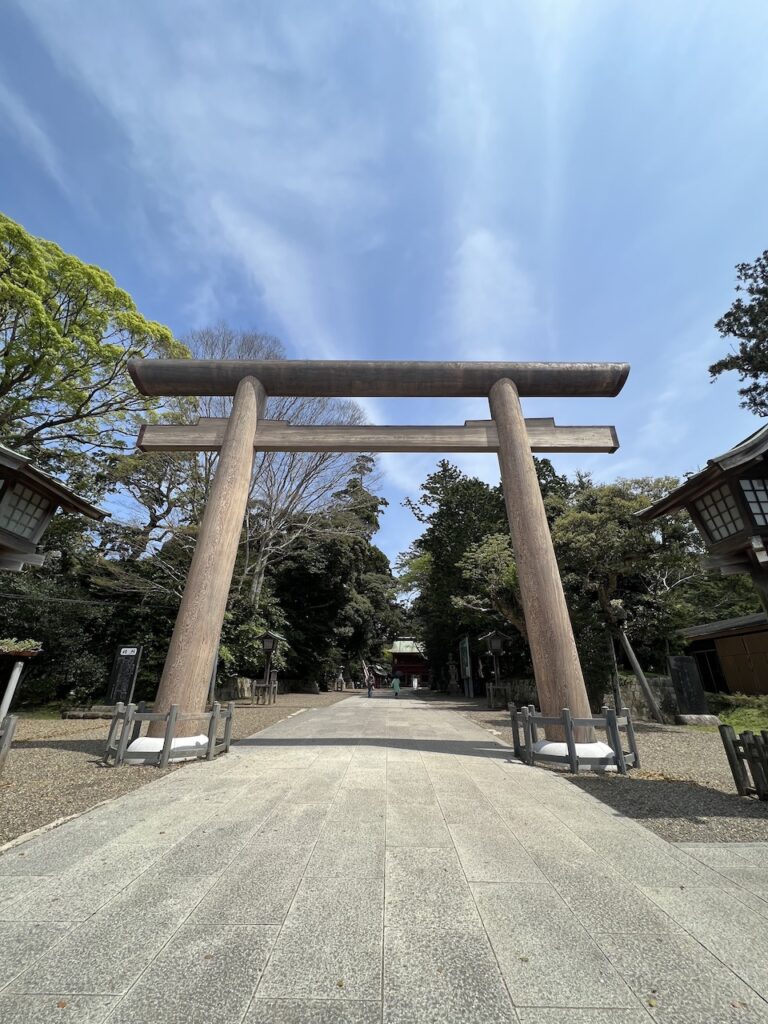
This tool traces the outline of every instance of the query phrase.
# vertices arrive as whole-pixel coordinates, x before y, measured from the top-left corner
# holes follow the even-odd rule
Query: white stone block
[[[202,733],[194,736],[178,737],[172,740],[171,747],[170,762],[189,760],[206,753],[208,744],[208,737]],[[164,741],[163,737],[140,737],[128,745],[127,752],[134,753],[157,754],[163,750]],[[192,748],[197,752],[193,754],[186,754],[174,757],[173,749],[188,749]],[[155,757],[143,760],[136,758],[131,758],[130,763],[136,764],[145,763],[154,763]]]

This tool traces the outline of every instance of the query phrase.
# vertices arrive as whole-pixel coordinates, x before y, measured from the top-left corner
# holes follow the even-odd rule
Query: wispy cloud
[[[42,125],[41,121],[22,98],[0,79],[0,111],[6,122],[15,132],[21,142],[58,187],[65,195],[70,196],[70,187],[62,168],[60,154]]]
[[[203,276],[214,280],[222,265],[245,273],[262,305],[283,327],[284,339],[299,352],[327,356],[345,354],[344,261],[341,257],[369,244],[371,223],[386,202],[369,170],[378,158],[382,134],[330,70],[340,38],[326,12],[306,7],[299,20],[288,8],[275,9],[270,19],[256,19],[239,5],[209,9],[199,4],[190,18],[185,3],[145,6],[139,19],[134,8],[108,2],[89,14],[87,27],[56,4],[42,1],[31,13],[56,58],[81,80],[113,115],[131,144],[135,170],[171,219],[176,244],[199,266]],[[212,311],[211,288],[204,285],[203,313]]]
[[[450,297],[447,307],[450,318],[449,332],[454,336],[456,354],[468,359],[477,358],[480,352],[484,359],[525,359],[539,315],[531,275],[522,267],[517,245],[508,238],[487,228],[477,228],[469,232],[460,242],[449,270],[447,286]]]
[[[119,159],[125,191],[115,235],[134,268],[133,292],[168,295],[161,314],[176,322],[230,319],[279,333],[292,355],[305,357],[518,359],[627,358],[636,364],[625,393],[612,403],[533,401],[530,412],[572,422],[616,422],[623,445],[616,459],[598,455],[578,460],[600,475],[683,472],[750,430],[730,381],[710,386],[705,366],[720,351],[710,326],[729,301],[732,265],[764,249],[768,221],[760,203],[767,144],[757,131],[768,90],[763,47],[768,11],[764,0],[745,0],[741,20],[725,5],[702,5],[697,14],[661,0],[635,6],[584,0],[432,0],[426,3],[287,0],[279,4],[179,0],[61,4],[56,0],[16,1],[63,73],[62,88],[74,80],[71,116],[87,118],[83,95],[115,122],[119,158],[101,136],[78,165],[108,178],[110,162]],[[54,112],[0,84],[0,114],[59,190],[78,182],[72,208],[89,191],[45,128],[56,125]],[[478,405],[362,401],[371,422],[454,422],[487,415]],[[436,459],[394,454],[381,459],[393,503],[416,490]],[[495,479],[495,458],[469,455],[456,459],[467,471]],[[102,224],[115,214],[106,187]],[[126,229],[124,208],[139,208]],[[34,96],[44,92],[43,67]]]

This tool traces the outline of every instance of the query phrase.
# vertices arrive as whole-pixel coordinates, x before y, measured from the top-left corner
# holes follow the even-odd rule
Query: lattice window
[[[741,480],[741,486],[750,511],[756,524],[762,526],[768,526],[768,480],[764,479]]]
[[[47,498],[20,483],[14,483],[6,491],[0,503],[0,528],[27,539],[33,539],[50,510],[51,504]]]
[[[744,525],[733,495],[727,486],[723,486],[710,492],[695,502],[695,508],[701,517],[708,532],[713,540],[720,541],[734,534],[743,529]]]

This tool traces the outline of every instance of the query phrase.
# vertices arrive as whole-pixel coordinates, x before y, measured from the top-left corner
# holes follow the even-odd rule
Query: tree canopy
[[[734,370],[738,372],[740,381],[747,382],[739,391],[743,405],[759,416],[768,417],[768,249],[752,263],[740,263],[736,268],[738,282],[736,288],[738,295],[727,312],[715,324],[722,338],[734,338],[737,343],[736,349],[710,366],[710,372],[715,378],[724,372]]]
[[[286,358],[280,340],[257,331],[235,331],[223,324],[193,331],[180,343],[166,326],[147,320],[105,270],[87,264],[0,215],[0,439],[95,498],[107,496],[112,517],[98,526],[74,516],[56,516],[44,539],[49,558],[43,569],[2,577],[3,633],[41,640],[44,650],[30,668],[24,691],[28,698],[55,698],[74,690],[83,699],[104,693],[114,648],[128,642],[144,644],[139,696],[154,695],[218,457],[216,453],[139,453],[133,448],[140,421],[228,415],[231,398],[161,401],[140,396],[126,372],[127,360],[134,357]],[[371,542],[384,502],[376,496],[375,462],[370,457],[335,453],[259,453],[255,459],[251,490],[221,640],[221,672],[253,673],[261,670],[260,631],[269,626],[287,634],[291,645],[278,658],[279,666],[299,679],[323,681],[343,664],[359,666],[360,659],[378,660],[399,619],[389,561]],[[294,422],[359,423],[364,417],[355,402],[269,397],[268,416]]]
[[[759,603],[748,578],[709,576],[700,566],[701,543],[691,521],[683,513],[659,523],[644,523],[634,514],[678,482],[669,478],[621,480],[609,485],[596,485],[583,474],[571,480],[556,473],[548,459],[535,460],[587,685],[595,701],[602,697],[610,671],[606,639],[616,628],[618,609],[627,614],[629,635],[649,670],[666,671],[665,654],[682,646],[678,630],[693,623],[752,612]],[[514,631],[518,642],[512,643],[508,669],[520,677],[532,674],[515,559],[509,536],[500,488],[466,476],[446,461],[424,483],[420,498],[408,503],[425,529],[399,563],[402,591],[413,596],[412,616],[439,677],[445,678],[445,666],[463,634],[475,636],[492,628]]]
[[[93,468],[103,463],[103,454],[130,448],[138,420],[150,418],[157,407],[157,400],[140,395],[127,375],[126,364],[130,358],[152,356],[183,358],[188,352],[167,327],[142,317],[128,293],[119,288],[107,272],[65,252],[55,243],[34,237],[9,218],[0,213],[0,437],[4,443],[56,471],[93,478]]]

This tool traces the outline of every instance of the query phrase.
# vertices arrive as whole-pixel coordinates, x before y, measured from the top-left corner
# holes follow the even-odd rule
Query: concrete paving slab
[[[667,1024],[698,1024],[739,1021],[743,1024],[765,1024],[768,1020],[768,1004],[736,974],[724,965],[682,928],[670,929],[664,932],[615,934],[597,939],[609,960],[622,975],[643,1004],[652,1008],[654,1018]]]
[[[300,883],[313,846],[290,845],[277,850],[257,845],[250,848],[216,880],[193,912],[189,920],[203,927],[210,921],[225,922],[231,925],[261,925],[282,924]]]
[[[496,959],[480,923],[448,930],[420,927],[386,928],[384,943],[384,1024],[453,1024],[477,1021],[486,1024],[512,1024],[518,1019],[500,974]]]
[[[12,991],[30,993],[65,992],[87,994],[122,994],[132,985],[138,976],[180,926],[211,885],[214,878],[206,876],[183,877],[171,875],[161,878],[141,878],[123,891],[87,921],[66,932],[64,938],[26,970],[12,985]],[[43,929],[59,927],[46,924],[33,926]],[[16,925],[3,925],[0,935],[8,928]]]
[[[325,1000],[264,999],[256,997],[241,1024],[380,1024],[382,1011],[380,1002]]]
[[[671,918],[764,997],[768,999],[768,927],[764,918],[745,907],[734,912],[734,901],[731,892],[709,887],[669,887],[646,889],[648,894]]]
[[[635,1004],[633,994],[570,909],[550,885],[475,883],[471,888],[511,997],[516,1006],[624,1007]]]
[[[107,821],[90,821],[87,814],[36,836],[24,843],[12,846],[0,855],[0,877],[6,875],[54,875],[61,874],[90,854],[95,849],[112,840],[115,834],[114,823]]]
[[[6,920],[3,912],[22,896],[33,891],[38,888],[46,886],[50,883],[52,876],[12,875],[0,876],[0,920]]]
[[[385,865],[385,828],[384,821],[355,820],[353,816],[341,821],[329,818],[316,843],[306,870],[308,876],[346,875],[359,873],[373,877],[383,877]]]
[[[109,844],[59,876],[47,877],[36,886],[4,909],[0,908],[0,921],[61,921],[69,924],[85,920],[138,877],[160,858],[166,848],[152,845],[133,846]]]
[[[387,849],[385,923],[387,927],[403,927],[418,924],[427,934],[431,928],[461,927],[478,927],[479,919],[472,893],[454,849],[436,848],[431,849],[395,847]]]
[[[356,788],[349,787],[345,785],[338,793],[328,812],[326,823],[331,822],[338,826],[350,821],[366,823],[377,822],[383,826],[385,820],[387,804],[386,791],[383,784],[380,789]]]
[[[73,995],[65,994],[25,995],[8,993],[0,993],[0,1020],[5,1024],[102,1024],[111,1007],[115,1001],[114,997]]]
[[[283,801],[259,829],[258,836],[273,839],[278,839],[285,844],[303,844],[316,841],[327,816],[330,803],[319,805],[315,803],[306,804]]]
[[[768,889],[768,867],[757,867],[746,865],[742,867],[720,867],[717,872],[729,881],[736,883],[750,892],[758,894]]]
[[[540,1008],[523,1008],[518,1009],[520,1024],[649,1024],[653,1017],[645,1010],[641,1008],[631,1009],[608,1009]]]
[[[515,838],[511,831],[500,824],[496,828],[483,824],[452,823],[448,827],[467,879],[471,882],[545,882],[545,877],[521,844]]]
[[[678,843],[673,845],[679,850],[703,864],[716,870],[722,867],[743,867],[748,863],[739,848],[742,844],[730,843],[715,844],[695,843]]]
[[[71,926],[66,924],[56,925],[22,922],[6,922],[0,928],[0,987],[5,986],[41,957],[52,946],[61,940],[70,931]]]
[[[248,1007],[278,932],[278,927],[234,927],[219,924],[200,929],[195,925],[183,925],[132,989],[107,1018],[107,1024],[145,1024],[160,1020],[167,1024],[212,1024],[216,1021],[239,1021]]]
[[[247,821],[231,822],[219,822],[210,819],[174,846],[171,853],[167,854],[152,870],[160,875],[172,874],[186,877],[199,874],[204,875],[216,874],[225,869],[228,863],[234,859],[258,827]]]
[[[624,932],[630,929],[645,931],[668,927],[670,920],[657,903],[622,878],[607,877],[598,871],[584,874],[568,870],[548,873],[548,877],[560,896],[574,914],[595,933],[607,934]]]
[[[746,890],[734,883],[724,885],[724,891],[740,903],[746,906],[752,911],[762,917],[768,920],[768,889],[762,890],[756,889],[753,891]]]
[[[366,1000],[379,998],[381,990],[381,940],[383,924],[384,894],[384,879],[363,876],[353,877],[305,878],[300,886],[276,943],[258,990],[260,996],[267,998],[326,998]]]
[[[136,1022],[212,1021],[216,1024],[388,1024],[532,1022],[547,1024],[635,1024],[644,1019],[681,1024],[728,1021],[765,1024],[768,904],[767,845],[668,844],[552,773],[512,762],[511,752],[462,715],[405,695],[400,699],[359,697],[286,720],[235,747],[228,757],[187,767],[0,855],[0,984],[0,1019]],[[220,964],[230,962],[232,986],[222,989]]]
[[[388,804],[387,813],[387,847],[399,846],[433,848],[453,846],[450,834],[438,804],[420,805],[409,807],[399,803],[392,806]]]

